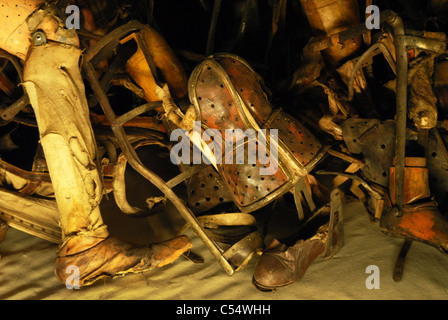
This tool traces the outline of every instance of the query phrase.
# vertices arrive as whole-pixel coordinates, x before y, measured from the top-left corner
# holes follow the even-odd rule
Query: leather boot
[[[306,239],[299,239],[292,247],[275,240],[260,257],[257,263],[253,277],[253,283],[258,290],[265,291],[271,291],[291,284],[301,279],[312,262],[318,257],[329,258],[333,256],[343,244],[342,209],[337,212],[331,212],[329,221],[318,228],[314,235]]]

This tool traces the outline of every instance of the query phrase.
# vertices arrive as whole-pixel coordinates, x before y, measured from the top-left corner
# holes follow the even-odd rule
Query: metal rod
[[[396,13],[387,11],[388,16],[387,23],[391,25],[393,29],[396,55],[397,76],[396,79],[396,135],[395,152],[396,156],[395,163],[395,204],[400,214],[402,213],[404,202],[404,181],[405,163],[406,141],[407,115],[407,98],[408,76],[408,64],[406,40],[405,33],[402,20]]]
[[[403,276],[404,267],[405,261],[405,259],[409,251],[413,241],[412,239],[405,239],[405,240],[397,258],[396,264],[394,268],[393,276],[393,280],[396,281],[401,281]]]
[[[122,115],[115,120],[118,125],[122,125],[127,122],[139,116],[144,113],[148,112],[162,106],[162,102],[160,101],[155,101],[157,102],[153,102],[145,104],[134,109]]]
[[[112,54],[120,42],[122,38],[134,31],[141,31],[144,27],[141,23],[135,20],[131,20],[126,24],[119,27],[115,29],[103,37],[91,48],[86,52],[84,58],[89,61],[95,65],[97,61],[98,62],[103,60],[108,54]],[[104,49],[107,54],[100,54]]]
[[[214,40],[216,31],[216,27],[219,14],[222,2],[222,0],[215,0],[212,15],[211,21],[209,29],[207,42],[206,53],[207,56],[211,54],[213,52],[214,48]]]
[[[144,37],[140,31],[136,35],[136,40],[138,45],[142,51],[146,61],[147,62],[154,80],[157,85],[159,82],[159,78],[156,67],[148,47],[146,44]]]
[[[1,116],[2,120],[8,121],[13,119],[19,112],[30,104],[29,100],[28,95],[25,94],[19,99],[10,106],[3,110],[2,109]]]
[[[354,88],[353,86],[355,78],[357,72],[363,65],[367,60],[377,54],[378,48],[382,52],[393,72],[396,74],[396,64],[388,50],[382,42],[377,42],[368,48],[361,56],[357,61],[351,73],[348,85],[348,96],[347,101],[352,101],[354,97]]]
[[[170,180],[166,182],[166,185],[171,189],[190,178],[195,174],[201,170],[201,167],[199,166],[194,166],[188,168],[184,171]]]

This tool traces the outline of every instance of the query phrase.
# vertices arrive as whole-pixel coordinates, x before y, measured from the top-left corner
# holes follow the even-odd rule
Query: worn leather
[[[259,289],[271,289],[286,286],[302,278],[311,263],[325,251],[325,244],[319,239],[311,240],[299,240],[295,245],[288,248],[283,244],[264,253],[259,260],[253,277],[254,283]]]
[[[40,46],[32,47],[24,68],[24,81],[23,85],[27,93],[36,116],[42,146],[48,167],[60,216],[63,241],[67,238],[80,232],[88,232],[102,238],[107,238],[108,234],[102,219],[99,207],[103,193],[102,180],[99,171],[96,142],[90,122],[88,105],[86,100],[84,83],[79,68],[81,50],[75,47],[52,43]]]
[[[342,224],[342,217],[338,216],[319,227],[315,234],[311,237],[307,239],[300,239],[293,245],[288,247],[286,244],[275,241],[274,245],[268,246],[267,250],[260,256],[255,269],[253,277],[253,282],[256,287],[263,291],[271,291],[291,284],[301,279],[313,261],[318,257],[327,258],[331,257],[343,246],[344,240]],[[331,231],[331,237],[328,236]]]
[[[87,286],[102,278],[123,276],[130,273],[138,273],[161,267],[170,263],[177,259],[180,255],[189,250],[192,244],[187,236],[179,236],[179,237],[146,247],[137,247],[113,237],[105,239],[82,237],[74,237],[58,252],[58,256],[56,260],[55,273],[58,279],[65,283],[70,274],[72,274],[67,272],[69,266],[75,266],[79,268],[79,286]],[[70,256],[72,246],[77,248],[72,251],[79,252]],[[83,251],[79,251],[82,247],[89,248]]]
[[[380,226],[382,232],[390,236],[415,240],[432,246],[444,253],[448,253],[448,220],[438,211],[437,204],[433,201],[414,204],[404,206],[402,216],[395,216],[389,209],[381,215]]]

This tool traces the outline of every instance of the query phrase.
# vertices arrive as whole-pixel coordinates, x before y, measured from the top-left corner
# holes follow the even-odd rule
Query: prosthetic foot
[[[80,275],[79,280],[79,286],[87,286],[102,278],[123,276],[130,273],[137,273],[146,271],[161,267],[171,263],[191,247],[191,243],[187,236],[179,237],[146,247],[135,247],[118,239],[112,237],[98,241],[83,237],[74,237],[59,251],[56,263],[55,272],[58,279],[65,283],[70,273],[67,272],[69,266],[78,266]],[[88,248],[84,251],[78,252],[85,246]],[[77,253],[72,254],[72,250]]]
[[[426,168],[426,158],[417,158],[407,157],[405,160],[404,201],[403,212],[399,215],[391,209],[383,212],[380,222],[380,227],[383,232],[390,236],[423,242],[432,246],[444,253],[448,253],[448,221],[444,215],[439,211],[437,203],[431,199],[431,191],[429,186],[428,173],[428,168]],[[395,172],[395,168],[391,167],[391,199],[393,204],[395,201],[395,186],[394,182]]]
[[[432,246],[444,253],[448,255],[448,220],[439,212],[437,205],[434,201],[427,202],[403,206],[403,214],[399,216],[395,215],[390,211],[383,213],[380,224],[381,230],[386,234],[393,237],[415,240]]]

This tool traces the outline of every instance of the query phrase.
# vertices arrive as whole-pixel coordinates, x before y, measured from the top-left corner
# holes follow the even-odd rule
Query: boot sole
[[[256,281],[254,277],[252,277],[252,284],[259,290],[263,292],[273,292],[279,289],[287,286],[291,284],[293,283],[291,283],[287,284],[278,286],[267,286],[263,285]]]

